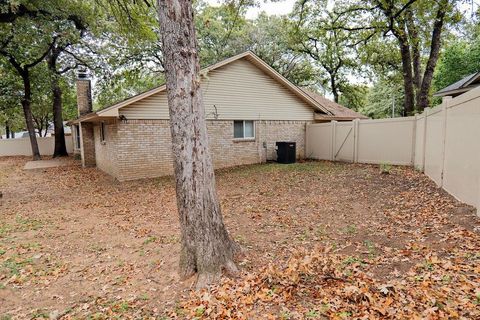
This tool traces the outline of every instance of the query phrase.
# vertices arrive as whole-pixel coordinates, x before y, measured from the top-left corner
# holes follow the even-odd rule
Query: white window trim
[[[236,141],[254,141],[256,138],[256,125],[254,120],[234,120],[233,123],[233,130],[235,130],[235,122],[238,121],[242,121],[243,125],[243,137],[239,138],[237,138],[234,136],[233,140]],[[253,136],[251,137],[245,137],[245,122],[247,121],[251,121],[253,125]],[[233,132],[234,134],[235,136],[235,132]]]

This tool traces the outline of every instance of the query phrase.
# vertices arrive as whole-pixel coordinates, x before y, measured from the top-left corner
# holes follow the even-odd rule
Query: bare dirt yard
[[[4,194],[0,201],[0,319],[167,319],[171,318],[262,319],[371,319],[380,318],[401,319],[480,318],[480,223],[473,208],[458,202],[423,175],[410,168],[393,167],[388,174],[382,174],[377,166],[319,162],[308,162],[289,165],[269,164],[247,166],[217,172],[217,186],[227,228],[245,250],[238,260],[242,275],[235,279],[227,279],[209,291],[193,293],[189,291],[192,281],[180,281],[176,272],[179,252],[179,227],[177,219],[174,184],[171,177],[119,183],[97,169],[82,169],[76,161],[65,167],[32,171],[22,170],[27,158],[2,158],[0,162],[0,191]]]

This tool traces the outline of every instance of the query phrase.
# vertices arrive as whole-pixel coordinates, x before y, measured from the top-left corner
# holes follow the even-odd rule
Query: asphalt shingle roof
[[[471,74],[460,80],[436,92],[435,95],[444,95],[444,93],[450,92],[456,90],[467,88],[474,81],[478,79],[480,79],[480,72],[476,72],[476,73]]]
[[[302,89],[304,92],[314,99],[321,105],[330,112],[331,112],[333,116],[338,117],[352,118],[365,119],[369,118],[353,110],[343,106],[335,102],[330,100],[319,94],[310,90]]]

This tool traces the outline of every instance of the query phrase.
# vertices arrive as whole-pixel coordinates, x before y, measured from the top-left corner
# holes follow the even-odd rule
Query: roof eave
[[[96,113],[98,112],[93,112],[88,114],[87,114],[80,117],[74,120],[69,121],[68,120],[67,125],[76,125],[83,122],[100,122],[118,118],[116,117],[118,116],[108,115],[100,115]]]
[[[468,91],[472,89],[474,87],[464,87],[466,88],[462,88],[446,91],[439,91],[433,94],[434,97],[439,97],[448,96],[456,94],[460,94]]]
[[[479,79],[480,79],[480,72],[477,72],[476,74],[472,76],[469,80],[462,85],[462,89],[463,87],[465,88],[469,87],[473,82]]]
[[[321,120],[319,121],[351,121],[357,119],[369,119],[368,117],[364,116],[331,116],[315,115],[315,120],[317,121]]]
[[[81,116],[78,118],[67,122],[67,125],[72,125],[79,124],[79,123],[90,119],[95,117],[96,115],[97,117],[96,112],[92,112]]]

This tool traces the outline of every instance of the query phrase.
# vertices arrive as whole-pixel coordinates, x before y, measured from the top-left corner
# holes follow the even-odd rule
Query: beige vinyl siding
[[[167,98],[166,91],[164,91],[133,103],[123,108],[119,109],[119,115],[124,115],[128,119],[169,119]]]
[[[288,89],[256,67],[245,58],[243,58],[208,73],[206,77],[203,77],[201,85],[203,90],[207,119],[215,119],[215,105],[217,109],[218,120],[293,120],[308,121],[313,120],[314,110],[305,102]],[[119,114],[124,116],[128,119],[168,119],[167,92],[163,91],[124,107],[119,110]]]

